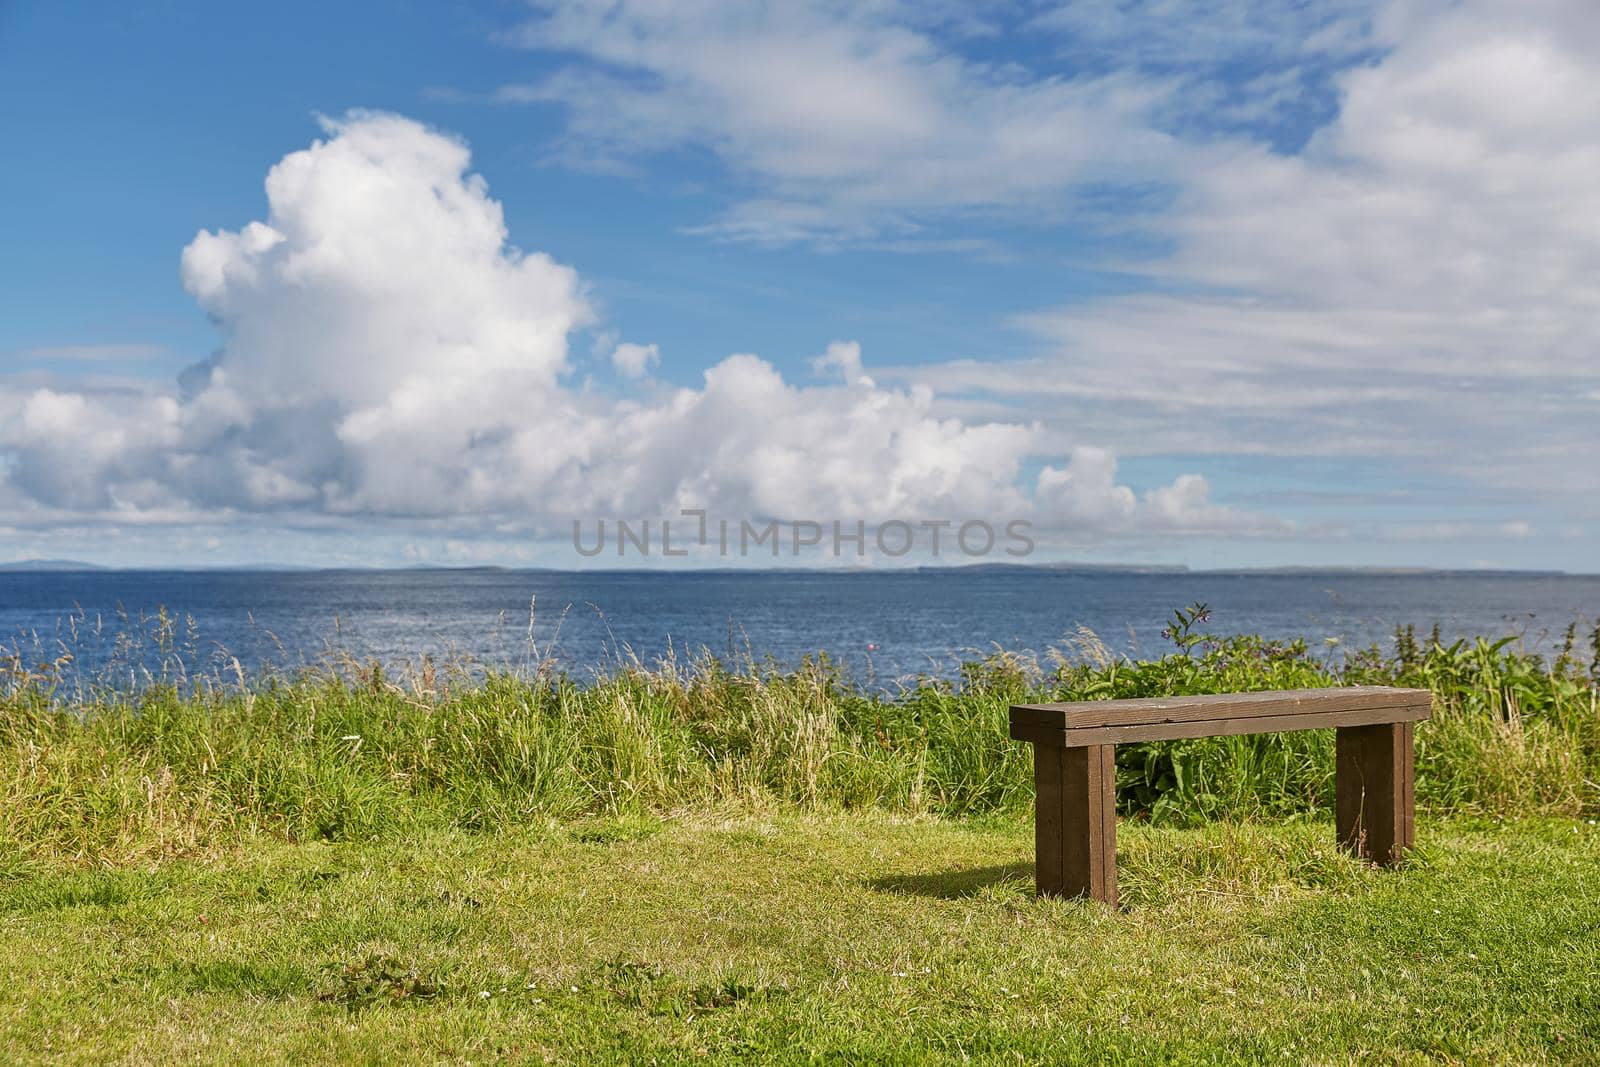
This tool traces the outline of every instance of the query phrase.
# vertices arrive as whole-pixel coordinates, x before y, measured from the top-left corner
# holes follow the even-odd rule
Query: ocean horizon
[[[1161,633],[1175,608],[1205,602],[1216,633],[1256,633],[1277,640],[1301,640],[1330,656],[1376,644],[1387,651],[1397,626],[1438,627],[1445,639],[1515,635],[1533,650],[1555,645],[1569,623],[1587,629],[1600,611],[1600,576],[1545,571],[1471,571],[1404,568],[1288,568],[1206,571],[1173,566],[988,565],[883,569],[602,569],[575,571],[490,567],[378,569],[0,569],[0,637],[11,651],[41,663],[68,654],[73,672],[116,679],[182,660],[184,672],[292,670],[341,655],[399,666],[422,658],[520,670],[542,660],[578,674],[703,655],[792,666],[808,655],[826,653],[862,685],[883,686],[921,675],[950,676],[964,663],[1002,649],[1043,657],[1078,654],[1090,634],[1114,654],[1143,658],[1172,650]]]

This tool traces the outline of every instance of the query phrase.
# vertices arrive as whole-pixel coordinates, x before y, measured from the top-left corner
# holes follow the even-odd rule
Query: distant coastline
[[[1446,568],[1394,565],[1294,565],[1251,567],[1197,568],[1182,564],[1108,562],[978,563],[874,568],[865,566],[691,567],[597,567],[569,568],[532,566],[419,564],[392,567],[326,566],[265,563],[209,566],[109,566],[82,561],[38,559],[0,563],[0,574],[35,573],[388,573],[443,572],[576,575],[587,574],[730,574],[883,575],[897,573],[951,573],[970,574],[1035,572],[1132,575],[1293,576],[1335,575],[1389,576],[1474,576],[1559,577],[1588,576],[1594,572],[1576,572],[1552,569],[1486,568]]]
[[[100,572],[114,569],[94,564],[70,560],[25,560],[6,563],[0,563],[0,573],[87,572]]]

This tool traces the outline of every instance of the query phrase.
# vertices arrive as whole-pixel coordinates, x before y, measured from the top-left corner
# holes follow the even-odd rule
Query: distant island
[[[10,573],[25,572],[60,572],[83,571],[103,571],[109,568],[85,562],[69,560],[25,560],[8,563],[0,563],[0,572]]]
[[[0,564],[0,573],[132,572],[137,573],[298,573],[429,572],[533,574],[781,574],[994,573],[1021,573],[1046,571],[1058,573],[1221,576],[1270,576],[1356,575],[1365,576],[1532,576],[1571,577],[1570,571],[1365,565],[1294,565],[1251,567],[1194,568],[1184,564],[1073,561],[937,563],[902,567],[840,566],[604,567],[572,568],[483,564],[457,565],[421,563],[393,566],[325,566],[267,563],[249,564],[112,567],[82,561],[33,559]]]

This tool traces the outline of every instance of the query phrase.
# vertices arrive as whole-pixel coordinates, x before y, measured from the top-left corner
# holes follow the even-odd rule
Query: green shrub
[[[923,678],[893,693],[863,691],[823,656],[789,670],[710,657],[647,668],[634,662],[584,684],[555,673],[441,673],[428,661],[403,677],[352,662],[254,682],[216,677],[69,693],[59,674],[15,664],[0,668],[0,808],[7,812],[0,871],[52,856],[97,863],[203,850],[261,833],[289,839],[362,839],[442,822],[476,830],[533,820],[662,814],[698,806],[877,808],[908,814],[1023,814],[1032,802],[1031,748],[1007,738],[1007,707],[1014,702],[1118,698],[1359,684],[1426,686],[1436,695],[1436,717],[1418,728],[1418,802],[1428,809],[1503,816],[1591,811],[1600,803],[1600,703],[1592,658],[1575,649],[1576,629],[1548,661],[1508,640],[1443,643],[1401,630],[1390,654],[1375,647],[1320,659],[1303,643],[1209,634],[1203,605],[1174,614],[1171,654],[1139,662],[1113,656],[1089,634],[1046,661],[1005,651],[964,666],[955,679]],[[1332,802],[1332,736],[1316,731],[1119,746],[1118,803],[1125,814],[1174,825],[1213,818],[1327,814]]]

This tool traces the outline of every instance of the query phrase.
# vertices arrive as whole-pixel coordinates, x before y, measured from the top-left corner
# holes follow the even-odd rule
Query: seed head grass
[[[14,662],[0,672],[0,870],[64,861],[96,866],[202,853],[242,841],[357,841],[440,828],[474,831],[593,818],[655,818],[693,811],[873,811],[904,816],[964,817],[1026,813],[1032,802],[1031,750],[1007,737],[1007,708],[1013,703],[1375,684],[1424,687],[1435,694],[1435,715],[1417,729],[1417,795],[1424,812],[1499,817],[1577,815],[1600,808],[1600,696],[1589,662],[1569,648],[1547,657],[1509,640],[1442,643],[1401,630],[1392,651],[1371,648],[1333,658],[1297,643],[1204,632],[1208,614],[1200,605],[1174,615],[1171,653],[1140,661],[1113,656],[1089,634],[1045,657],[1000,650],[962,666],[954,676],[913,678],[891,689],[862,687],[822,655],[792,667],[699,654],[646,665],[633,658],[582,679],[541,661],[521,671],[421,659],[404,671],[346,657],[252,678],[241,670],[146,672],[140,685],[83,684],[62,671]],[[1331,730],[1118,746],[1118,803],[1122,814],[1161,826],[1192,826],[1208,820],[1326,818],[1333,802],[1333,740]]]
[[[742,656],[619,657],[607,670],[577,678],[541,652],[510,668],[422,657],[399,667],[332,653],[317,663],[250,674],[225,653],[196,658],[192,626],[158,619],[152,659],[145,635],[127,638],[113,670],[86,679],[70,649],[12,658],[0,676],[0,1050],[23,1062],[692,1062],[1543,1063],[1600,1061],[1600,788],[1600,729],[1592,658],[1572,634],[1552,655],[1511,640],[1450,643],[1400,630],[1391,649],[1341,650],[1209,633],[1199,605],[1174,614],[1168,655],[1121,658],[1088,633],[1042,655],[994,650],[952,672],[873,689],[820,656],[788,668]],[[1332,739],[1327,731],[1118,746],[1120,910],[1033,895],[1031,747],[1007,739],[1010,703],[1329,686],[1358,682],[1428,687],[1436,715],[1417,729],[1418,846],[1398,872],[1369,868],[1333,845]]]

